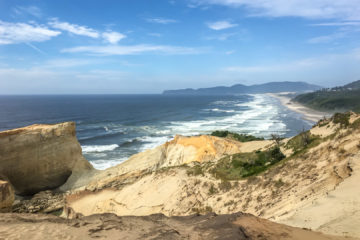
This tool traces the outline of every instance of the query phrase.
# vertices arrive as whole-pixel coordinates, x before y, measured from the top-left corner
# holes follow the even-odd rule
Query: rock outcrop
[[[205,135],[188,137],[177,135],[174,139],[153,149],[148,150],[134,155],[124,162],[118,165],[108,169],[98,174],[87,179],[88,184],[92,182],[99,183],[104,182],[113,177],[117,178],[121,175],[139,171],[152,172],[162,168],[178,166],[185,164],[197,163],[214,162],[227,155],[231,155],[241,152],[250,152],[261,149],[267,148],[274,143],[271,141],[255,141],[242,143],[234,140]],[[84,184],[84,179],[78,179],[78,181]]]
[[[0,180],[0,212],[6,211],[10,209],[11,209],[13,203],[15,198],[13,189],[9,183],[9,182]]]
[[[16,194],[23,195],[28,195],[36,193],[43,190],[56,188],[64,184],[71,175],[86,171],[93,169],[91,165],[82,155],[81,147],[76,138],[75,123],[70,122],[51,125],[34,125],[22,128],[0,132],[0,176],[4,176],[11,183],[15,190]]]
[[[126,239],[133,240],[137,239],[142,240],[154,239],[163,240],[178,240],[182,239],[195,240],[213,240],[217,239],[226,240],[299,240],[356,240],[352,238],[336,237],[304,229],[291,227],[281,224],[274,223],[248,214],[238,213],[223,215],[210,214],[204,215],[195,215],[183,217],[167,217],[161,214],[137,217],[131,216],[126,216],[122,217],[111,214],[94,215],[86,217],[81,217],[77,219],[64,219],[49,215],[31,214],[0,214],[0,225],[1,239],[9,240],[18,239],[26,239],[30,240],[45,239],[59,240],[66,239],[80,239],[84,240],[91,239]]]

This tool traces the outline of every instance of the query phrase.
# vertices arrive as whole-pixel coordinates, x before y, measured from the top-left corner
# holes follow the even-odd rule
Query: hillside
[[[267,93],[290,92],[301,92],[312,91],[317,90],[321,88],[320,86],[310,84],[303,82],[272,82],[268,83],[248,86],[240,84],[238,84],[228,87],[223,86],[208,88],[191,89],[191,88],[186,89],[174,90],[165,90],[162,94],[171,95],[227,95],[246,94]]]
[[[188,137],[178,136],[166,143],[153,149],[134,155],[128,160],[112,168],[102,171],[90,171],[72,176],[59,189],[40,192],[31,197],[17,199],[11,210],[16,213],[48,213],[70,219],[66,224],[59,218],[50,218],[44,215],[33,215],[35,219],[40,217],[39,221],[34,220],[30,223],[25,219],[29,216],[11,215],[0,215],[0,220],[7,224],[0,224],[0,231],[9,236],[20,236],[13,226],[20,226],[24,233],[30,233],[37,226],[42,235],[46,229],[62,229],[61,232],[87,233],[89,238],[98,234],[108,236],[111,240],[111,234],[145,234],[143,239],[154,237],[151,229],[156,228],[166,234],[158,239],[164,239],[175,231],[180,238],[201,231],[214,239],[219,238],[216,226],[227,226],[230,235],[235,223],[235,229],[242,229],[250,239],[278,239],[286,235],[290,239],[321,239],[320,235],[297,237],[293,233],[304,228],[338,236],[334,238],[323,235],[326,239],[342,239],[342,237],[360,237],[359,225],[360,199],[358,192],[358,183],[360,179],[360,115],[353,113],[337,114],[330,119],[322,119],[310,130],[288,139],[262,140],[218,131],[213,135]],[[234,214],[239,212],[255,215],[247,218]],[[119,223],[129,221],[135,225],[124,226]],[[305,231],[300,234],[318,234],[313,232]],[[131,226],[144,226],[141,230]],[[278,225],[269,221],[288,225]],[[269,236],[259,236],[260,232]],[[201,219],[198,215],[208,216]],[[72,225],[79,229],[68,228]]]
[[[355,82],[348,84],[344,86],[328,89],[324,89],[310,93],[303,94],[296,96],[293,100],[311,108],[324,111],[353,111],[360,112],[360,80]]]

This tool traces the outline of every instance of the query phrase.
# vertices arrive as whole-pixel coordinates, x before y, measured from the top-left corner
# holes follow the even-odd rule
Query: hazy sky
[[[155,0],[63,0],[59,1],[41,0],[0,0],[0,94],[125,93],[158,93],[165,89],[194,88],[241,83],[246,85],[271,81],[304,81],[325,86],[339,85],[360,79],[360,0]]]

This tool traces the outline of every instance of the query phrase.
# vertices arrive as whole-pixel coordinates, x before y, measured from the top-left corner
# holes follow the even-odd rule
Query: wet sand
[[[299,113],[303,115],[303,119],[308,120],[314,122],[316,122],[325,117],[330,117],[332,114],[328,112],[323,112],[312,109],[305,106],[299,103],[293,102],[292,103],[291,98],[285,95],[287,93],[268,93],[268,95],[277,99],[281,102],[281,104],[291,110]]]

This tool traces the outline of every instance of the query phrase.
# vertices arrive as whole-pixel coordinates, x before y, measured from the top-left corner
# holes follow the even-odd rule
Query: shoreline
[[[321,119],[325,117],[330,117],[332,114],[328,112],[323,112],[312,109],[303,105],[299,103],[293,102],[291,102],[291,98],[288,97],[284,95],[286,93],[267,93],[267,95],[272,97],[278,99],[282,105],[290,110],[301,114],[303,119],[306,120],[311,121],[316,123],[317,122]]]

